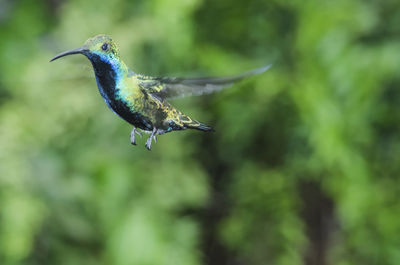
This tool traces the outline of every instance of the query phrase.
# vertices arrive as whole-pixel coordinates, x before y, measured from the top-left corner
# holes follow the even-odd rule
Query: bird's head
[[[86,41],[82,47],[75,49],[66,51],[59,54],[52,58],[50,62],[62,57],[69,55],[76,54],[82,54],[86,56],[90,60],[94,63],[99,60],[112,64],[118,63],[119,59],[119,51],[117,45],[112,40],[109,36],[102,34],[91,38]]]

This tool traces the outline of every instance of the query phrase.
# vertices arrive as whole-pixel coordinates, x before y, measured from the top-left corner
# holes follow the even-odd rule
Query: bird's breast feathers
[[[137,101],[144,97],[143,93],[140,90],[137,82],[132,78],[124,78],[117,82],[115,94],[115,99],[121,101],[125,103],[130,107],[135,107]]]

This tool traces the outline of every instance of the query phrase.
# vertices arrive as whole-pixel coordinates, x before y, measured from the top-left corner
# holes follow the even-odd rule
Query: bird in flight
[[[271,65],[264,66],[235,76],[225,77],[186,78],[166,77],[152,77],[136,73],[130,70],[121,59],[117,45],[109,36],[101,34],[88,39],[82,47],[61,53],[52,58],[50,62],[65,56],[75,54],[82,54],[89,59],[93,67],[98,88],[108,107],[115,113],[133,126],[130,136],[131,144],[136,145],[135,135],[142,137],[142,133],[137,129],[150,134],[145,145],[147,149],[151,150],[152,141],[157,141],[156,136],[176,130],[195,129],[203,131],[214,131],[211,127],[195,120],[184,114],[172,106],[167,100],[186,96],[208,94],[229,86],[235,82],[247,77],[265,72],[269,69]]]

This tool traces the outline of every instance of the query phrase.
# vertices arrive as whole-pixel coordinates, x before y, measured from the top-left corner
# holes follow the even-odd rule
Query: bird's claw
[[[134,134],[132,138],[132,134],[131,136],[131,144],[133,145],[137,145],[135,139]]]
[[[150,136],[146,142],[145,147],[150,151],[151,151],[151,147],[152,141],[153,139],[156,144],[157,140],[157,139],[155,135],[154,136]]]
[[[131,132],[130,136],[131,144],[133,145],[137,145],[135,139],[135,133],[140,134],[138,135],[142,136],[140,132],[139,133],[135,127],[134,127]]]
[[[146,141],[145,147],[150,151],[151,151],[151,144],[148,144]]]
[[[154,142],[157,142],[156,134],[157,130],[158,129],[154,128],[152,133],[149,138],[148,138],[146,142],[145,146],[150,152],[151,148],[152,141],[154,138]]]

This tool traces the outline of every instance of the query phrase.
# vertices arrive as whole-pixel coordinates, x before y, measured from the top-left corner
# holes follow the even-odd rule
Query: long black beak
[[[63,52],[57,55],[50,60],[50,62],[51,62],[57,59],[68,55],[77,54],[82,54],[86,51],[87,51],[86,49],[82,48],[78,48],[76,49],[75,49]]]

